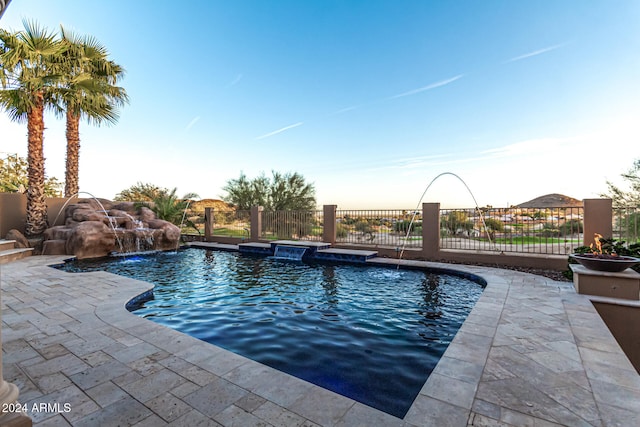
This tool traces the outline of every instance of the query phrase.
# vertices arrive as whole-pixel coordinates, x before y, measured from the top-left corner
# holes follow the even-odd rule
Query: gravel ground
[[[568,271],[558,271],[552,270],[523,267],[507,266],[494,264],[476,263],[464,263],[468,265],[473,265],[505,269],[539,275],[543,276],[556,281],[565,282],[572,282],[571,278],[567,276]],[[439,262],[450,263],[454,264],[456,263],[445,261],[441,261]]]
[[[512,270],[534,274],[543,276],[551,279],[556,281],[565,282],[572,282],[572,279],[566,276],[568,272],[564,271],[547,270],[541,269],[522,267],[499,266],[499,268]]]

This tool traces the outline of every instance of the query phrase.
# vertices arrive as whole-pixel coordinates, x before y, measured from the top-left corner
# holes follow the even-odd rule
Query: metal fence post
[[[211,241],[212,236],[213,232],[213,208],[209,207],[205,207],[204,220],[205,230],[204,228],[205,236],[205,241]]]

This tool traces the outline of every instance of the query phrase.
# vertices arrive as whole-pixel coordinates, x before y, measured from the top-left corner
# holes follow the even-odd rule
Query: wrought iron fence
[[[618,240],[625,241],[627,244],[640,243],[640,206],[633,207],[615,208],[613,210],[613,238]]]
[[[474,250],[547,254],[571,254],[574,248],[583,245],[583,207],[552,207],[550,208],[503,208],[455,209],[440,210],[440,245],[442,249]]]
[[[550,208],[491,208],[469,209],[441,209],[440,214],[439,228],[441,249],[567,255],[583,244],[583,207],[554,207]],[[422,248],[422,211],[396,209],[392,210],[337,210],[336,215],[336,243],[376,247],[405,248]],[[316,241],[322,241],[324,226],[323,211],[262,211],[260,238],[266,240],[286,239]],[[214,236],[249,238],[251,227],[250,211],[214,210],[210,219]],[[614,211],[614,237],[629,242],[638,242],[640,238],[640,207]],[[188,217],[198,225],[204,227],[204,214],[202,220],[197,216]]]
[[[416,212],[414,217],[414,210],[337,210],[336,215],[336,241],[340,243],[376,246],[417,248],[422,248],[422,211]],[[412,219],[411,232],[407,233]]]
[[[235,237],[246,239],[250,238],[251,218],[250,211],[246,210],[216,210],[212,209],[210,221],[212,233],[213,236]],[[204,214],[202,214],[202,222],[204,225]]]
[[[321,241],[323,234],[323,211],[313,210],[315,211],[262,211],[262,221],[261,238],[268,240],[290,239],[297,240]]]

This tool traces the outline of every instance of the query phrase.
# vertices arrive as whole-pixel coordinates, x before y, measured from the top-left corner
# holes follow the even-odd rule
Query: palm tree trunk
[[[77,195],[79,191],[79,153],[80,143],[79,130],[80,114],[74,114],[71,110],[67,110],[66,133],[67,145],[65,179],[65,197],[71,197]]]
[[[28,175],[27,208],[25,234],[30,237],[42,235],[47,227],[47,208],[45,200],[45,179],[43,146],[44,124],[44,101],[42,93],[35,94],[35,104],[28,113],[28,167],[27,171]]]

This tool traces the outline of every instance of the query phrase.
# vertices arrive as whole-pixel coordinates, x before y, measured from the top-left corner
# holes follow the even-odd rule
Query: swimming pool
[[[134,313],[339,393],[396,416],[403,417],[451,340],[479,297],[483,288],[481,284],[452,274],[356,265],[314,264],[281,261],[266,257],[257,257],[225,252],[189,249],[171,253],[161,253],[140,257],[75,261],[61,267],[68,271],[104,270],[155,283],[153,299],[142,303]]]

